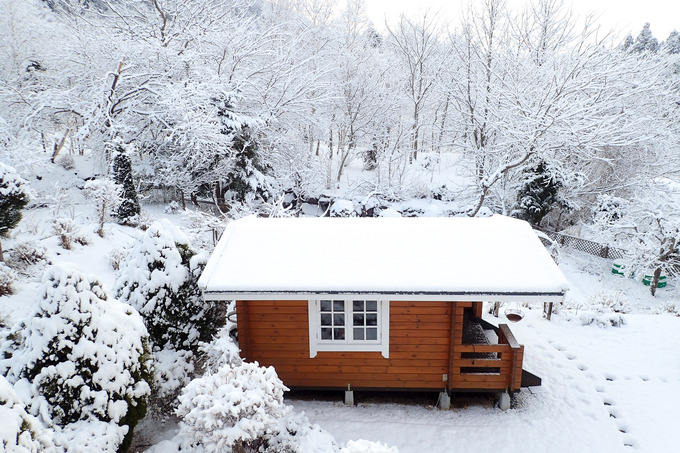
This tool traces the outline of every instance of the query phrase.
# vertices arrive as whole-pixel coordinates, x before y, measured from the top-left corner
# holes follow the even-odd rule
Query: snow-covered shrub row
[[[138,310],[143,317],[154,347],[161,349],[168,347],[177,350],[187,349],[196,352],[200,341],[209,342],[221,324],[218,305],[204,302],[197,284],[198,279],[207,261],[207,255],[203,253],[197,254],[190,246],[186,236],[168,221],[165,220],[154,224],[139,238],[128,252],[126,259],[120,263],[120,271],[114,286],[116,297],[120,300],[130,304]]]
[[[30,395],[30,413],[40,416],[48,426],[64,428],[71,424],[82,422],[88,426],[97,426],[89,422],[101,421],[113,427],[105,429],[120,441],[108,451],[116,451],[124,437],[130,442],[135,424],[145,415],[147,398],[150,392],[149,381],[147,333],[141,318],[133,308],[109,297],[97,279],[66,267],[54,267],[47,271],[38,292],[36,311],[25,322],[13,329],[7,342],[3,343],[3,358],[0,362],[0,371],[6,371],[9,380],[23,390],[22,395]]]
[[[279,419],[283,418],[290,410],[283,403],[283,393],[287,389],[280,380],[272,367],[262,368],[256,363],[243,363],[237,367],[222,366],[213,374],[208,374],[191,382],[179,397],[180,404],[176,412],[181,418],[180,433],[193,444],[202,446],[208,452],[228,451],[235,448],[253,452],[267,446],[266,434],[273,432],[277,429]]]
[[[56,451],[52,438],[53,432],[43,426],[37,418],[27,412],[24,405],[17,396],[12,385],[0,374],[0,447],[2,451],[21,453],[36,452],[43,452],[47,453]]]
[[[16,282],[17,278],[17,273],[3,262],[0,262],[0,296],[11,295],[14,291],[12,285]]]

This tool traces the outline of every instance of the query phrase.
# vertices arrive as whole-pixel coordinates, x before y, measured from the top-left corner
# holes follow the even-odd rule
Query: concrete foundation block
[[[451,406],[451,400],[449,395],[448,392],[440,392],[439,397],[439,409],[444,410],[449,410]]]
[[[511,400],[510,396],[508,392],[504,392],[500,394],[499,403],[499,408],[504,411],[508,410],[509,409],[511,404]]]
[[[350,390],[346,390],[348,391],[345,391],[344,404],[348,406],[354,406],[354,392]]]

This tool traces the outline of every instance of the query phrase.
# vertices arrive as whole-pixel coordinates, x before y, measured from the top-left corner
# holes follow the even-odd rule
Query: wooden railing
[[[523,352],[523,346],[519,344],[506,324],[500,324],[498,331],[499,343],[495,345],[483,344],[466,344],[456,345],[453,360],[453,374],[452,385],[453,389],[486,390],[494,390],[503,391],[507,389],[512,391],[519,390],[521,384]]]

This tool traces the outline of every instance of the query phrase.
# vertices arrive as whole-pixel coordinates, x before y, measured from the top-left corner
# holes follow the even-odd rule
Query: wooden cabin
[[[353,390],[394,389],[453,391],[516,391],[523,385],[523,346],[518,343],[507,324],[495,326],[481,319],[483,302],[560,302],[568,284],[527,222],[500,216],[485,218],[246,218],[231,223],[225,230],[199,282],[207,301],[236,301],[239,343],[243,359],[274,367],[282,380],[289,388]],[[524,373],[525,381],[532,375]]]

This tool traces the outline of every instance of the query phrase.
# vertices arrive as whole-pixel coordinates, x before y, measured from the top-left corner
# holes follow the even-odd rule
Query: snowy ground
[[[587,255],[563,251],[560,267],[571,284],[566,300],[567,307],[554,315],[551,322],[542,319],[540,307],[528,310],[525,319],[510,326],[518,340],[525,345],[525,368],[543,378],[543,385],[535,394],[524,390],[517,395],[510,410],[503,412],[494,407],[490,399],[459,398],[450,412],[433,409],[436,396],[421,395],[414,399],[406,399],[401,395],[367,399],[357,392],[358,407],[346,407],[340,404],[340,396],[310,401],[291,394],[287,401],[335,436],[339,443],[362,438],[397,446],[400,452],[504,452],[525,451],[578,452],[591,451],[606,452],[629,451],[658,452],[673,451],[676,440],[677,410],[680,406],[680,317],[657,313],[662,305],[670,303],[680,304],[677,288],[660,289],[655,299],[640,282],[611,275],[609,262]],[[111,254],[131,243],[140,230],[107,223],[104,240],[95,235],[94,211],[84,198],[69,194],[60,200],[58,187],[51,188],[49,181],[60,181],[60,188],[76,187],[85,175],[85,168],[78,178],[72,178],[57,167],[49,167],[41,182],[31,181],[37,193],[51,195],[44,207],[27,211],[21,224],[3,244],[8,252],[20,242],[33,241],[47,248],[49,262],[71,261],[84,271],[96,274],[109,289],[116,273],[111,265]],[[628,300],[631,313],[624,316],[626,324],[621,327],[602,328],[595,325],[582,325],[580,317],[593,312],[588,303],[591,297],[602,290],[621,290]],[[0,297],[0,320],[9,325],[29,314],[35,305],[35,294],[44,266],[30,270],[15,287],[16,295]],[[55,216],[67,216],[75,219],[89,245],[76,245],[69,252],[59,247],[51,228]],[[174,425],[146,423],[140,426],[139,434],[158,441],[172,436]],[[148,205],[144,208],[152,217],[164,217],[186,229],[193,221],[188,215],[164,213],[164,206]],[[209,232],[198,233],[203,243],[211,240]],[[485,314],[491,323],[500,321]]]
[[[572,285],[569,298],[583,299],[604,288],[624,287],[636,314],[625,315],[626,324],[620,328],[580,324],[580,314],[573,310],[564,310],[554,315],[551,323],[543,319],[539,306],[527,311],[523,321],[510,325],[518,340],[525,345],[525,368],[542,377],[543,385],[532,393],[525,389],[515,397],[512,408],[505,413],[493,407],[483,398],[476,401],[463,397],[465,405],[445,412],[433,408],[434,397],[406,404],[377,403],[373,400],[362,403],[360,394],[355,395],[358,407],[346,407],[339,403],[291,399],[288,403],[307,414],[311,420],[330,432],[341,442],[359,438],[380,441],[397,446],[401,453],[422,452],[523,452],[527,451],[576,452],[594,451],[603,452],[633,451],[656,452],[672,451],[677,438],[677,409],[680,405],[680,317],[651,314],[668,294],[652,299],[640,283],[611,276],[583,273],[583,266],[598,265],[596,258],[578,255],[563,257],[562,269]],[[485,315],[490,322],[500,321],[489,315]]]

